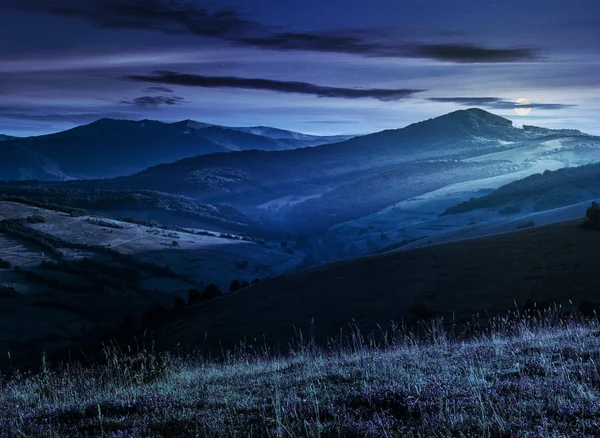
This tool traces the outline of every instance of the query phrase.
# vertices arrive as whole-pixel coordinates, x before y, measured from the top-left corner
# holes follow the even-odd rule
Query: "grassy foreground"
[[[113,348],[106,348],[107,364],[89,367],[70,364],[57,371],[43,363],[39,373],[14,375],[0,380],[0,436],[5,437],[218,437],[529,437],[600,437],[600,323],[577,316],[561,321],[556,308],[536,317],[523,317],[516,312],[490,320],[489,331],[470,327],[476,334],[466,338],[444,330],[440,320],[427,325],[423,339],[397,326],[392,334],[364,337],[350,326],[348,335],[324,348],[298,339],[292,354],[284,357],[267,350],[252,355],[241,350],[212,361],[189,357],[154,356],[149,352],[130,358]]]

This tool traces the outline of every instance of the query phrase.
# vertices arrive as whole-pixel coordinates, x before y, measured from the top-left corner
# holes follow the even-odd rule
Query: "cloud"
[[[119,102],[123,104],[135,105],[141,107],[165,105],[171,106],[176,105],[181,105],[188,102],[184,98],[177,96],[144,96],[129,100],[124,100]]]
[[[421,45],[413,47],[413,56],[432,59],[465,63],[490,63],[507,62],[530,61],[540,59],[533,49],[527,48],[492,49],[473,45],[463,44],[438,44],[436,45]]]
[[[192,2],[184,0],[11,0],[16,7],[34,12],[41,12],[88,20],[100,28],[129,29],[139,29],[163,32],[167,34],[192,34],[209,37],[224,38],[233,38],[241,32],[251,31],[257,24],[243,18],[239,13],[225,9],[214,12],[196,5]]]
[[[301,82],[293,82],[264,79],[253,79],[234,77],[217,77],[196,75],[165,71],[157,71],[150,75],[141,75],[127,76],[126,79],[136,81],[210,88],[237,88],[255,90],[263,90],[284,93],[291,93],[311,95],[319,97],[354,99],[365,98],[373,98],[382,101],[395,101],[403,99],[426,90],[406,89],[362,89],[330,87]]]
[[[166,93],[171,93],[175,92],[171,89],[167,87],[155,86],[151,87],[149,87],[144,90],[144,92],[149,93],[157,93],[161,92]]]
[[[439,97],[435,98],[428,98],[427,100],[432,102],[449,103],[454,103],[466,106],[480,106],[491,109],[512,109],[517,106],[515,102],[501,98],[495,97]],[[576,105],[569,104],[547,103],[532,103],[529,105],[517,105],[521,107],[536,109],[555,110],[563,109],[575,107]]]
[[[342,53],[376,57],[424,58],[463,63],[481,63],[526,61],[537,59],[536,51],[529,48],[488,48],[475,45],[455,45],[447,44],[419,45],[404,43],[391,43],[398,37],[392,37],[383,29],[362,30],[358,29],[333,32],[283,32],[280,27],[263,25],[231,9],[209,10],[192,1],[180,0],[4,0],[15,8],[70,17],[86,20],[101,28],[124,29],[140,29],[171,34],[187,34],[215,38],[238,45],[251,46],[275,50],[294,50]]]

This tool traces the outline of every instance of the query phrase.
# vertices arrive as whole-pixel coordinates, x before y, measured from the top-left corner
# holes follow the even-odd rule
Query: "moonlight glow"
[[[525,116],[529,114],[531,111],[531,102],[528,100],[523,98],[519,98],[515,103],[515,107],[514,109],[515,113],[521,116]]]

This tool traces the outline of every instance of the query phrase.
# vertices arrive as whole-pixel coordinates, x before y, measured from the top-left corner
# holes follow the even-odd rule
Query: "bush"
[[[222,296],[222,293],[217,285],[210,284],[203,290],[205,291],[201,292],[196,289],[192,289],[188,291],[188,305],[192,305],[200,303],[215,298]]]
[[[174,310],[179,310],[184,308],[185,306],[186,308],[186,303],[184,299],[181,297],[176,297],[174,300]]]
[[[0,259],[0,269],[10,269],[12,265],[11,264],[9,261],[2,259]]]
[[[229,290],[231,292],[235,292],[240,289],[241,289],[241,284],[239,280],[234,280],[231,284]]]
[[[124,229],[125,227],[119,224],[112,222],[97,219],[87,218],[86,222],[97,226],[115,229]]]
[[[166,320],[168,316],[168,311],[160,305],[147,311],[143,316],[142,320],[142,324],[143,328],[156,328],[163,324]]]
[[[208,284],[210,285],[207,285],[204,291],[205,300],[206,299],[211,299],[216,298],[222,296],[222,293],[220,289],[217,285],[213,284]]]
[[[41,223],[45,223],[46,221],[44,217],[40,215],[30,215],[32,216],[28,216],[26,220],[27,222],[32,224]]]
[[[188,291],[188,297],[187,301],[188,305],[193,305],[198,303],[202,301],[202,296],[201,292],[196,289],[192,289]]]
[[[592,202],[592,205],[587,209],[586,214],[586,220],[585,227],[593,229],[600,230],[600,209],[596,202]]]
[[[258,278],[254,279],[251,283],[253,285],[258,284],[261,280]]]

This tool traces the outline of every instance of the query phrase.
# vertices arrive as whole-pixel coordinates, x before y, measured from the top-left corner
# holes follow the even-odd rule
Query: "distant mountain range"
[[[140,132],[179,132],[179,138],[194,138],[202,132],[202,140],[214,146],[237,136],[260,139],[263,149],[210,153],[150,167],[133,175],[110,179],[45,184],[50,187],[81,190],[151,190],[188,197],[204,204],[232,206],[250,222],[293,234],[320,233],[340,224],[347,224],[361,234],[363,225],[353,226],[353,221],[366,219],[367,227],[397,231],[405,222],[402,205],[413,200],[425,199],[411,205],[410,220],[434,220],[449,207],[535,173],[600,162],[600,138],[569,129],[555,130],[531,126],[515,127],[511,121],[477,108],[458,111],[401,128],[353,138],[332,144],[283,150],[266,150],[276,142],[292,140],[268,137],[294,137],[298,140],[313,141],[300,134],[268,128],[225,128],[188,121],[171,124],[155,122],[129,122],[102,120],[88,126],[58,134],[69,141],[42,144],[19,150],[22,155],[33,149],[43,156],[60,156],[60,165],[52,166],[36,154],[39,173],[61,172],[72,177],[72,166],[90,172],[112,166],[107,156],[116,156],[120,165],[140,158],[140,150],[144,150],[143,156],[160,154],[158,134],[146,136],[148,148],[127,149],[125,138],[140,138]],[[103,151],[99,148],[83,149],[81,155],[89,154],[88,160],[68,155],[65,151],[74,149],[75,130],[99,131],[97,143],[104,141],[112,146]],[[39,138],[2,143],[16,147]],[[344,236],[353,235],[346,228]],[[113,144],[105,138],[115,138]]]
[[[392,204],[458,183],[513,174],[518,178],[518,172],[528,170],[540,162],[542,167],[551,162],[554,168],[585,164],[600,160],[600,139],[574,130],[553,130],[530,126],[514,127],[511,121],[479,109],[458,111],[399,129],[353,138],[344,142],[316,147],[282,151],[244,151],[226,154],[219,153],[185,159],[174,163],[156,166],[131,176],[112,180],[76,184],[91,188],[140,190],[145,189],[158,190],[193,197],[209,203],[224,203],[234,206],[246,214],[274,218],[294,228],[321,228],[374,213]]]
[[[172,162],[185,158],[220,152],[251,150],[279,151],[313,146],[346,140],[349,136],[320,137],[265,127],[243,128],[230,128],[187,120],[174,123],[165,123],[151,120],[133,121],[102,119],[90,124],[54,134],[18,139],[4,136],[0,149],[3,158],[3,166],[11,171],[0,169],[0,178],[5,180],[24,179],[56,180],[109,178],[133,174],[150,166]]]

